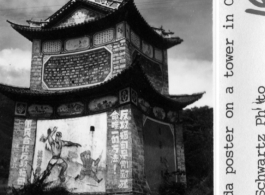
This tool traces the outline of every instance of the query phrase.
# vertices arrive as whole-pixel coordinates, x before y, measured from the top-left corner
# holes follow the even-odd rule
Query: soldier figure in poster
[[[95,160],[91,158],[91,152],[92,151],[88,150],[83,152],[80,154],[81,161],[82,159],[83,167],[80,172],[80,175],[77,175],[75,178],[75,180],[82,180],[86,177],[84,176],[88,176],[92,178],[97,182],[100,183],[103,179],[104,178],[98,179],[97,174],[97,168],[99,163],[102,156],[102,154]]]
[[[56,165],[61,167],[61,170],[58,177],[59,177],[60,181],[63,182],[65,181],[65,172],[68,166],[64,159],[62,158],[61,157],[62,148],[65,146],[69,147],[73,146],[77,147],[81,147],[81,145],[77,143],[75,143],[68,141],[61,140],[62,134],[62,133],[58,131],[56,134],[57,128],[58,127],[54,127],[52,132],[48,135],[48,141],[51,147],[52,155],[52,159],[50,160],[48,165],[45,171],[44,172],[44,176],[46,177],[50,175],[52,168]],[[55,140],[52,138],[55,133],[56,133]]]
[[[117,0],[113,1],[93,0],[69,0],[64,6],[44,21],[39,22],[32,20],[28,21],[29,25],[21,25],[8,21],[14,29],[32,42],[32,58],[30,80],[30,88],[13,87],[0,84],[0,92],[15,101],[14,124],[14,132],[24,132],[29,131],[28,122],[32,124],[30,129],[32,133],[30,138],[25,138],[31,148],[31,152],[27,158],[28,164],[33,164],[33,169],[44,170],[44,176],[49,177],[45,182],[63,183],[71,193],[125,194],[129,195],[144,194],[157,194],[162,181],[161,172],[163,165],[160,160],[166,157],[168,164],[168,172],[179,170],[185,173],[185,162],[182,119],[181,114],[182,109],[201,98],[203,93],[188,95],[169,95],[168,49],[180,44],[184,40],[161,28],[152,28],[141,15],[133,0]],[[23,167],[23,173],[18,177],[20,169],[10,169],[9,186],[20,187],[26,183],[25,174],[32,175],[30,167]],[[13,137],[12,151],[18,151],[16,145],[23,145],[23,133]],[[173,178],[174,182],[186,184],[186,174],[181,174]],[[21,151],[12,153],[12,165],[15,157],[20,158],[24,156]],[[53,167],[57,165],[60,169],[58,174]],[[70,141],[61,140],[63,134],[65,139]],[[43,155],[36,155],[43,150]],[[95,125],[95,129],[88,128]],[[48,130],[48,136],[44,136]]]

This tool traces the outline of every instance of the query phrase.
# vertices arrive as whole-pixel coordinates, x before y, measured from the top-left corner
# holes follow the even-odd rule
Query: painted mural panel
[[[116,28],[116,38],[119,39],[124,38],[125,34],[125,28],[124,23],[121,23],[117,25]]]
[[[94,112],[107,109],[114,106],[118,103],[118,98],[115,96],[108,96],[104,97],[92,100],[91,102],[90,100],[88,107],[90,111],[94,111]]]
[[[29,106],[28,111],[31,116],[36,117],[47,117],[51,116],[53,112],[53,108],[51,106],[47,105],[41,105],[33,104]]]
[[[37,131],[35,153],[33,167],[34,170],[37,175],[44,174],[48,175],[46,182],[52,181],[51,187],[59,185],[64,186],[71,192],[105,192],[106,168],[106,150],[107,128],[107,118],[106,113],[90,116],[71,119],[51,120],[39,120],[37,123]]]
[[[31,168],[33,156],[33,148],[35,140],[36,125],[36,121],[32,120],[28,120],[15,118],[14,125],[13,141],[12,146],[11,160],[10,167],[9,181],[8,184],[10,186],[14,186],[16,187],[24,185],[28,180],[30,176],[31,172]]]
[[[55,40],[57,41],[47,41],[43,43],[42,47],[42,51],[45,53],[57,53],[61,51],[62,46],[62,42],[59,40]]]
[[[84,104],[80,102],[75,102],[73,103],[63,104],[58,107],[57,109],[57,113],[61,116],[69,116],[73,115],[82,114],[84,110]]]
[[[94,45],[101,45],[105,43],[111,42],[114,38],[114,29],[109,29],[104,31],[103,31],[95,34],[93,38],[93,41]]]
[[[32,46],[32,53],[35,54],[39,54],[41,51],[41,41],[39,40],[34,40]]]
[[[80,37],[82,38],[78,38],[67,40],[65,43],[65,49],[68,51],[72,51],[77,50],[84,49],[88,48],[90,43],[89,41],[89,37]]]
[[[108,154],[107,158],[108,164],[108,175],[107,190],[115,189],[119,191],[119,192],[123,191],[127,191],[131,189],[132,185],[132,157],[131,134],[130,130],[131,120],[131,110],[126,108],[119,110],[120,109],[115,110],[108,115],[109,126],[108,129],[108,139],[110,140],[108,143]]]

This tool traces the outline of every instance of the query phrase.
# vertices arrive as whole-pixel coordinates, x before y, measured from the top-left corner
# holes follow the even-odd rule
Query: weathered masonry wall
[[[129,63],[125,60],[129,57],[125,35],[125,23],[122,22],[114,27],[91,35],[64,40],[34,40],[32,48],[32,58],[31,71],[30,88],[36,90],[69,89],[79,87],[90,86],[104,81],[116,75],[124,69]]]
[[[144,57],[141,63],[145,72],[152,83],[157,90],[164,94],[168,94],[168,77],[167,52],[154,47],[144,41],[130,29],[129,25],[123,22],[116,25],[116,26],[94,34],[65,40],[34,40],[32,48],[32,60],[31,71],[30,88],[36,90],[57,90],[91,86],[102,82],[115,76],[127,67],[131,65],[136,53],[141,53]]]
[[[147,184],[145,172],[144,146],[143,133],[143,116],[142,112],[138,110],[135,106],[132,106],[132,149],[133,147],[132,156],[132,164],[133,184],[133,191],[145,194],[149,194],[151,193],[149,188]]]
[[[125,69],[128,63],[126,60],[126,41],[127,40],[123,39],[106,45],[95,50],[87,50],[87,52],[79,52],[79,54],[72,54],[72,53],[60,55],[46,55],[39,53],[33,53],[32,61],[30,85],[31,89],[41,90],[56,89],[63,89],[75,87],[89,86],[95,84],[99,83],[103,81],[116,75],[124,69]]]
[[[9,186],[14,186],[18,187],[24,184],[31,175],[31,168],[32,162],[35,173],[39,174],[45,170],[49,161],[52,157],[46,138],[49,128],[58,127],[58,131],[62,132],[63,140],[70,141],[81,144],[83,147],[71,147],[64,152],[62,158],[67,160],[69,170],[66,175],[70,182],[68,186],[77,186],[73,179],[80,173],[83,164],[80,160],[80,154],[89,150],[94,160],[100,158],[97,175],[98,179],[103,179],[101,183],[95,187],[90,188],[82,186],[77,193],[81,192],[109,194],[121,193],[122,194],[150,194],[157,191],[159,185],[162,181],[161,177],[167,166],[169,172],[174,171],[178,169],[184,173],[178,177],[178,182],[185,182],[185,167],[182,132],[181,124],[177,124],[177,114],[168,108],[161,107],[144,99],[138,91],[128,87],[111,94],[101,97],[82,98],[66,102],[35,103],[28,100],[28,102],[16,102],[15,112],[14,133],[12,149],[11,166],[9,181]],[[85,181],[96,185],[96,180],[86,175]],[[57,179],[59,173],[54,173],[52,178]],[[106,141],[106,145],[99,144],[103,142],[103,137]],[[104,136],[97,133],[105,132]]]

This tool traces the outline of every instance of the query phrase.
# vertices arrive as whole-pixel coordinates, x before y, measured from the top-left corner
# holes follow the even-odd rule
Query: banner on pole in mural
[[[47,182],[52,181],[54,186],[63,184],[66,187],[73,192],[105,192],[106,168],[106,159],[107,121],[106,113],[79,118],[54,120],[41,120],[37,121],[37,130],[35,152],[33,163],[34,172],[37,176],[44,174],[48,176]]]
[[[217,52],[216,59],[217,102],[216,145],[216,182],[216,194],[230,195],[249,194],[253,194],[258,195],[265,194],[265,57],[264,53],[265,39],[263,35],[265,34],[265,0],[243,0],[241,1],[227,0],[217,2],[216,23]]]

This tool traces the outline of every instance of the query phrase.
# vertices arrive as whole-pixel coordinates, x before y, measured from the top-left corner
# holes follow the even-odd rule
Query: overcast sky
[[[205,106],[203,105],[213,106],[213,84],[212,41],[212,0],[134,0],[140,12],[149,24],[152,26],[160,27],[162,25],[164,29],[173,31],[176,35],[185,41],[179,45],[174,47],[169,50],[169,82],[170,94],[189,94],[206,91],[206,93],[203,98],[190,106]],[[33,18],[35,19],[40,18],[46,19],[69,0],[0,0],[0,83],[24,87],[29,87],[29,83],[31,55],[31,42],[15,31],[11,27],[6,21],[7,20],[22,24],[26,24],[26,20]]]

